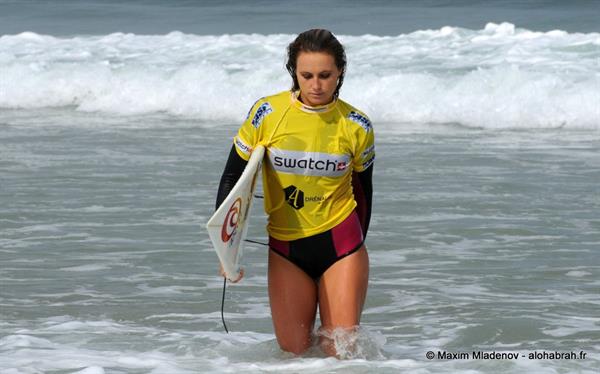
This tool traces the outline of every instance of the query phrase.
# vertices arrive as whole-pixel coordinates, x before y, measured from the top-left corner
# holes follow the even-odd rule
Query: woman
[[[374,151],[373,129],[366,115],[338,98],[346,67],[346,59],[343,47],[331,32],[319,28],[301,33],[288,47],[288,61],[286,66],[293,80],[292,90],[259,99],[252,108],[236,136],[220,183],[217,202],[218,207],[239,178],[254,147],[262,143],[268,150],[263,169],[263,184],[265,199],[265,210],[269,218],[267,228],[269,235],[268,278],[269,297],[275,333],[280,347],[286,351],[300,355],[312,345],[312,335],[318,306],[322,325],[319,330],[321,348],[330,355],[337,355],[330,337],[334,329],[355,329],[359,324],[368,284],[369,261],[364,241],[370,221]]]

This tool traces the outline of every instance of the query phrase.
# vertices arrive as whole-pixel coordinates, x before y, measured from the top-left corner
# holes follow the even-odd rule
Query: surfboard
[[[228,195],[207,223],[206,227],[210,238],[227,278],[232,281],[238,278],[241,270],[240,265],[244,242],[248,227],[248,218],[253,200],[253,196],[263,159],[265,150],[262,145],[258,145],[252,152],[251,156],[240,178]]]

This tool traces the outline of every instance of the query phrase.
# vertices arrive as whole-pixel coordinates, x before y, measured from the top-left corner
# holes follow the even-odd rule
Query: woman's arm
[[[356,211],[357,211],[363,232],[363,237],[366,238],[371,216],[372,198],[372,194],[373,190],[372,185],[373,164],[360,173],[354,172],[352,174],[352,184],[354,196],[357,203]]]
[[[232,146],[226,165],[221,178],[218,191],[215,210],[219,207],[233,188],[241,176],[247,164],[247,162],[238,155],[234,144]]]

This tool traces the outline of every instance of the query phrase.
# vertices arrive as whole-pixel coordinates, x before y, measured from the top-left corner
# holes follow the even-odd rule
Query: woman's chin
[[[328,104],[332,101],[333,97],[328,97],[324,95],[309,95],[306,99],[305,105],[306,104],[310,106],[320,106]]]

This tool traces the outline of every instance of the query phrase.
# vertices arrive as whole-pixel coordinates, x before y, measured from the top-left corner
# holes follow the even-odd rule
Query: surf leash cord
[[[251,243],[258,244],[266,246],[268,246],[268,244],[263,242],[256,241],[248,239],[245,239],[245,241]]]
[[[224,278],[223,288],[221,304],[221,312],[222,322],[226,333],[229,333],[228,329],[225,322],[224,315],[224,309],[225,293],[227,280],[226,276],[222,277]]]
[[[224,280],[223,287],[221,305],[221,315],[223,326],[227,334],[228,333],[229,333],[224,317],[224,307],[226,288],[227,280],[226,276],[223,276]],[[251,243],[260,244],[266,246],[269,244],[261,242],[247,239],[244,240]]]

